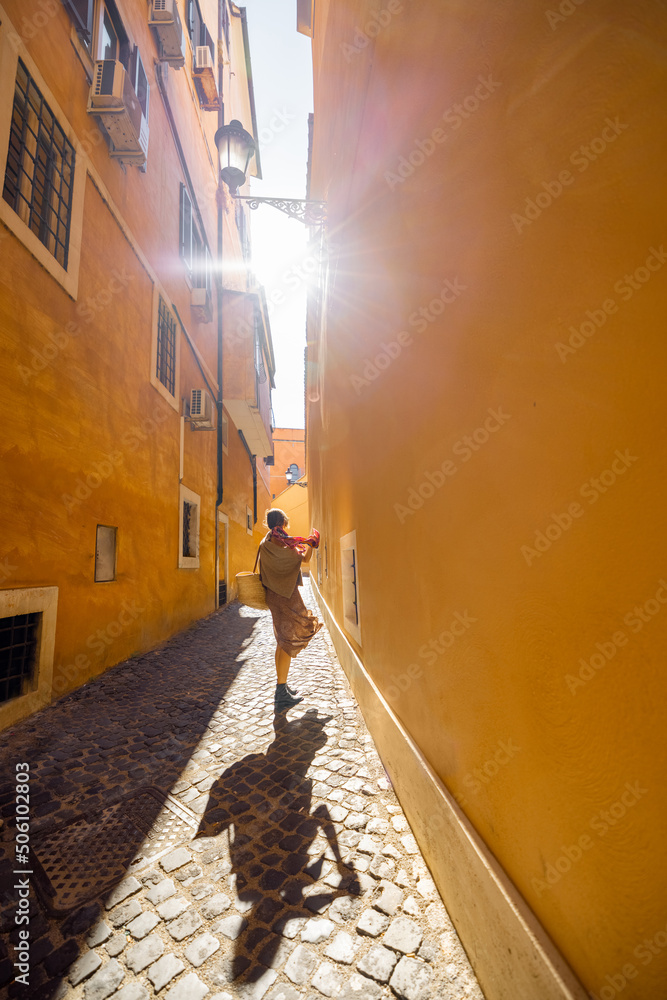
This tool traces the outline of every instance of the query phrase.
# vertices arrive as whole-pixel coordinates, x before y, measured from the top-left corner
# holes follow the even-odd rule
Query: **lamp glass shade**
[[[255,141],[238,120],[232,120],[229,124],[218,129],[215,136],[215,142],[219,153],[221,177],[233,191],[246,181],[246,174],[250,160],[255,152]]]

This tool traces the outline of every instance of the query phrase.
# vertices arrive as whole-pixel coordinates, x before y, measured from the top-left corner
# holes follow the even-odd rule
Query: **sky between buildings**
[[[263,180],[252,180],[251,193],[258,196],[304,198],[306,191],[308,116],[313,110],[311,40],[296,32],[296,0],[245,0],[250,42],[258,132]],[[304,427],[304,371],[306,275],[314,260],[307,244],[309,230],[302,224],[289,218],[270,206],[262,206],[251,213],[253,266],[259,281],[266,289],[277,367],[273,404],[276,427]]]

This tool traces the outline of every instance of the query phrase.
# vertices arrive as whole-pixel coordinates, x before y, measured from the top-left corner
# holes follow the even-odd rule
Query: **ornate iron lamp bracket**
[[[247,202],[251,210],[256,210],[262,204],[268,204],[292,218],[297,220],[308,226],[323,226],[326,222],[326,202],[310,200],[244,196],[235,195],[238,199]]]

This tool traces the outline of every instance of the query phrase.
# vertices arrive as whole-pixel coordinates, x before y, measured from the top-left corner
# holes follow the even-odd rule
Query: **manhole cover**
[[[198,818],[174,799],[151,786],[96,813],[79,816],[64,825],[34,837],[31,847],[36,887],[49,910],[55,914],[64,914],[108,891],[127,874],[140,869],[171,849],[192,838],[198,827]]]

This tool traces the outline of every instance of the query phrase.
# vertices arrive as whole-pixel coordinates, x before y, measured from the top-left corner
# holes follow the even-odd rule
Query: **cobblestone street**
[[[294,662],[289,679],[305,700],[273,722],[274,644],[270,615],[233,603],[192,626],[157,649],[124,662],[47,709],[3,732],[1,809],[3,838],[1,993],[14,1000],[151,1000],[262,1000],[403,998],[409,1000],[483,1000],[482,994],[380,762],[325,628]],[[15,765],[29,764],[31,874],[15,875]],[[15,925],[19,882],[30,883],[29,984],[13,982],[19,929]],[[307,583],[303,599],[317,611]]]

